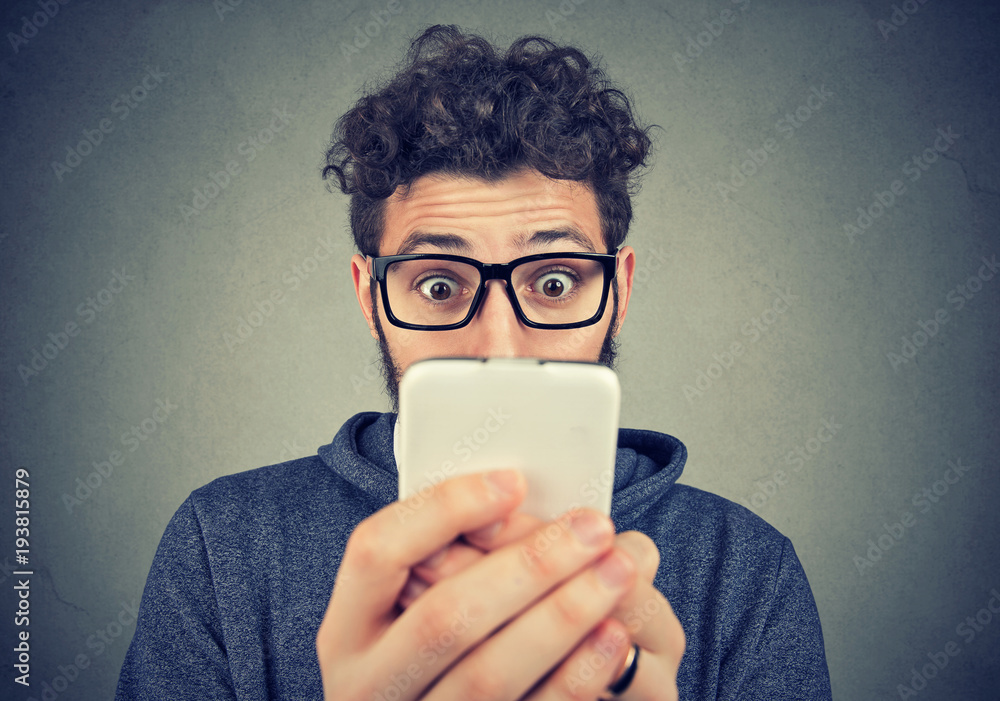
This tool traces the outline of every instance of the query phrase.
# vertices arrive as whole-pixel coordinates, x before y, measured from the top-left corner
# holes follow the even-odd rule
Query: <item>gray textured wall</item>
[[[1000,667],[1000,622],[987,606],[1000,584],[997,385],[1000,278],[982,263],[999,254],[998,14],[992,3],[868,0],[830,2],[421,0],[277,3],[246,0],[220,15],[219,2],[68,2],[49,20],[35,0],[18,0],[2,10],[0,60],[2,143],[2,496],[0,500],[3,697],[29,697],[12,683],[14,469],[24,466],[31,476],[31,697],[55,682],[59,698],[96,699],[110,696],[133,628],[127,610],[138,598],[156,545],[168,518],[191,490],[220,475],[315,452],[353,412],[385,407],[372,366],[377,357],[350,288],[345,198],[326,193],[317,173],[331,126],[364,84],[397,61],[410,36],[431,22],[456,23],[507,40],[526,33],[547,33],[601,54],[609,74],[629,86],[645,119],[661,125],[656,162],[639,197],[632,240],[642,264],[622,346],[623,423],[673,432],[691,449],[684,480],[750,506],[794,541],[819,601],[836,699],[891,699],[913,683],[920,699],[995,699]],[[912,677],[947,648],[958,653],[923,686]],[[236,173],[210,201],[195,197],[228,164]],[[81,657],[89,664],[67,684],[57,678]],[[282,299],[265,318],[253,313],[273,293]],[[375,35],[355,53],[342,50],[366,31]],[[118,462],[98,484],[95,463]],[[259,325],[239,337],[239,326],[250,314]],[[372,10],[389,20],[376,28]]]

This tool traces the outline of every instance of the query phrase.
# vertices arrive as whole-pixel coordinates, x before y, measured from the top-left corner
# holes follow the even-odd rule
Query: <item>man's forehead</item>
[[[572,181],[550,179],[534,171],[521,171],[501,180],[491,182],[474,177],[445,174],[426,175],[417,180],[405,191],[401,189],[386,202],[385,227],[381,248],[383,253],[412,251],[417,248],[434,247],[457,249],[480,243],[521,248],[557,243],[570,244],[573,249],[593,250],[604,249],[596,200],[589,185]]]
[[[568,227],[564,229],[547,229],[526,233],[513,233],[507,243],[517,251],[526,253],[534,249],[555,245],[564,250],[581,250],[587,252],[599,252],[592,239],[582,231],[574,227]],[[407,235],[397,247],[395,254],[407,254],[429,249],[435,249],[467,255],[474,253],[478,239],[474,236],[464,236],[459,234],[413,231]]]

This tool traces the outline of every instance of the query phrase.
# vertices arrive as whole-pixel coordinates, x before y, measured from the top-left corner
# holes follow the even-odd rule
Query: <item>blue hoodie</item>
[[[170,521],[157,551],[142,598],[136,631],[122,668],[116,698],[161,701],[168,699],[321,699],[323,689],[314,645],[348,538],[360,521],[396,499],[397,477],[393,449],[394,414],[355,414],[317,455],[217,479],[192,493]],[[619,436],[611,517],[618,531],[639,530],[658,544],[662,559],[653,584],[666,596],[684,629],[687,647],[677,676],[681,699],[818,700],[831,698],[820,623],[812,593],[790,541],[750,511],[723,498],[677,483],[687,452],[678,439],[652,431],[621,429]]]

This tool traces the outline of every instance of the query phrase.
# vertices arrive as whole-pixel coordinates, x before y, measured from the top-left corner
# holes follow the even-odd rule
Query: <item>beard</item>
[[[399,403],[399,381],[402,373],[393,357],[383,330],[378,310],[378,301],[376,293],[376,286],[373,281],[370,287],[373,323],[378,337],[381,371],[385,385],[385,391],[389,399],[391,412],[398,413]],[[618,306],[619,300],[617,280],[612,282],[613,302],[612,316],[596,362],[615,371],[617,359],[619,343],[614,333],[618,318]],[[586,330],[594,327],[582,327],[574,331],[586,333]]]

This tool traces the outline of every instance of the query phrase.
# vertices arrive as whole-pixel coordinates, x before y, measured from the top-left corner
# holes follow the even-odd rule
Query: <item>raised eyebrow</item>
[[[460,253],[469,253],[472,249],[471,243],[463,237],[453,234],[443,234],[417,231],[410,234],[403,241],[396,255],[402,255],[411,253],[421,246],[431,246]]]
[[[533,246],[565,241],[577,244],[587,252],[597,253],[593,243],[584,233],[573,227],[564,229],[536,231],[529,236],[520,237],[517,243],[518,248],[525,249]]]

